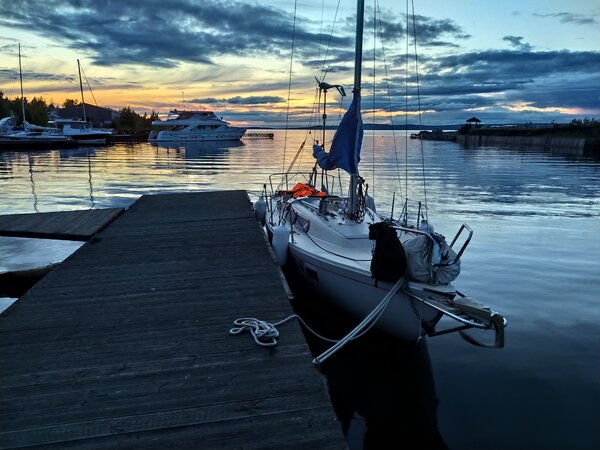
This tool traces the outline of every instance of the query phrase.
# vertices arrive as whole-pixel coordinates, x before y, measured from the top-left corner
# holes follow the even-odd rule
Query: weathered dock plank
[[[84,241],[89,239],[109,224],[123,212],[123,208],[110,208],[108,209],[99,209],[72,211],[4,215],[0,216],[0,236],[6,236],[32,238],[40,238],[66,240]]]
[[[66,449],[269,448],[347,448],[319,372],[311,363],[311,355],[296,321],[281,326],[278,346],[272,349],[258,348],[249,336],[232,336],[227,333],[236,317],[255,317],[274,322],[292,314],[289,297],[244,191],[144,196],[48,275],[0,316],[0,449],[37,447]]]

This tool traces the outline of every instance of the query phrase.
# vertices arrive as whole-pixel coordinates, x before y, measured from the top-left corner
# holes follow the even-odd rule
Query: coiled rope
[[[271,323],[255,318],[239,318],[234,321],[235,327],[230,329],[229,333],[232,335],[238,335],[245,331],[249,331],[257,345],[263,347],[273,347],[277,345],[277,340],[279,333],[276,327],[296,318],[305,326],[307,330],[320,339],[335,344],[320,355],[313,359],[314,364],[319,365],[351,341],[361,337],[372,328],[388,306],[392,298],[403,286],[405,282],[402,277],[388,292],[381,301],[357,326],[341,339],[337,340],[327,338],[319,334],[309,327],[301,317],[295,314],[289,316],[279,322]]]
[[[233,321],[235,326],[228,331],[232,335],[238,335],[245,331],[249,331],[257,345],[264,347],[273,347],[277,345],[277,340],[279,333],[276,327],[282,325],[295,318],[305,326],[312,334],[321,339],[335,344],[339,341],[327,338],[319,334],[309,327],[306,323],[300,316],[293,314],[282,320],[274,323],[270,323],[256,318],[239,318]]]

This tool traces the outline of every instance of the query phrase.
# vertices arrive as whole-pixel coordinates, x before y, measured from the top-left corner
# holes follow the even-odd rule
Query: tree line
[[[113,121],[112,126],[118,133],[145,133],[150,131],[151,127],[151,122],[158,119],[158,114],[154,111],[150,114],[145,113],[141,115],[136,112],[129,106],[122,108],[119,112],[120,115],[119,119]],[[47,104],[45,100],[41,97],[33,97],[30,101],[26,96],[23,101],[25,108],[25,114],[28,123],[42,126],[46,126],[49,119],[49,111],[57,107],[54,103]],[[17,123],[22,123],[23,119],[22,114],[22,105],[21,98],[8,99],[0,89],[0,119],[12,115],[17,117]],[[81,104],[77,99],[65,99],[61,107],[72,107]]]

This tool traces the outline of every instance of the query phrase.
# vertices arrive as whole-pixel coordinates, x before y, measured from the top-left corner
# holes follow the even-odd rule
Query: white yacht
[[[217,116],[214,112],[206,110],[192,111],[184,111],[172,110],[166,120],[158,120],[152,122],[152,130],[149,136],[148,140],[153,142],[170,141],[190,142],[209,141],[238,140],[243,136],[247,129],[243,128],[230,126],[228,122]]]
[[[59,118],[48,121],[48,124],[53,125],[59,132],[80,144],[93,145],[103,145],[107,143],[107,138],[112,134],[112,130],[108,129],[94,128],[87,122],[79,118],[69,119],[64,119]]]

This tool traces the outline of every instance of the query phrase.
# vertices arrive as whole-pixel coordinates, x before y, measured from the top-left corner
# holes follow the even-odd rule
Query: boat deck
[[[309,448],[330,449],[347,448],[319,370],[311,364],[312,358],[298,324],[292,320],[281,327],[278,347],[271,349],[257,347],[249,335],[229,335],[233,320],[239,317],[255,317],[274,322],[292,314],[285,283],[254,217],[246,191],[144,196],[31,289],[0,316],[0,448],[114,449],[121,448],[165,449],[270,448],[286,449]]]

